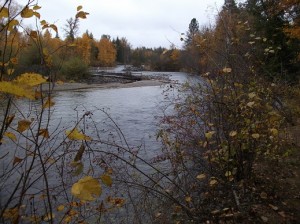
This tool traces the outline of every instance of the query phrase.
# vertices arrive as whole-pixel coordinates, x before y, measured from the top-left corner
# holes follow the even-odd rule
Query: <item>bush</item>
[[[62,75],[67,79],[77,80],[84,79],[88,78],[90,74],[89,75],[88,69],[88,65],[85,64],[83,60],[77,57],[72,57],[74,58],[71,58],[63,64],[61,71]]]

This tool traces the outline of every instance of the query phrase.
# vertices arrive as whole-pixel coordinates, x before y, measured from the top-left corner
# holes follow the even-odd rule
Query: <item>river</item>
[[[83,115],[88,113],[90,118],[84,125],[87,134],[94,139],[100,139],[122,145],[123,138],[120,134],[120,130],[128,144],[130,150],[139,150],[139,154],[144,160],[149,161],[154,157],[161,153],[161,143],[156,140],[156,135],[158,128],[159,118],[162,117],[169,102],[166,100],[164,92],[166,89],[170,89],[170,84],[159,86],[150,86],[127,88],[95,89],[90,89],[67,91],[59,91],[53,93],[53,99],[55,106],[50,110],[51,122],[49,128],[50,135],[53,132],[56,139],[52,144],[48,143],[45,147],[53,148],[60,140],[64,138],[63,133],[58,131],[58,129],[68,130],[72,129]],[[0,168],[2,185],[0,189],[1,201],[1,207],[5,201],[5,194],[9,194],[10,190],[6,187],[16,185],[16,176],[20,176],[20,172],[28,167],[28,164],[16,162],[13,166],[19,167],[17,172],[6,168],[10,166],[14,157],[22,158],[28,155],[28,150],[24,150],[24,154],[17,150],[13,153],[10,153],[2,163]],[[142,72],[142,74],[154,76],[168,76],[174,82],[184,83],[188,78],[188,74],[177,72]],[[24,101],[19,100],[17,106],[22,114],[29,117],[33,116],[34,110],[30,113],[25,111],[35,109],[35,103],[29,107]],[[57,156],[61,150],[43,154],[51,158],[59,158],[60,163],[67,163],[61,161],[61,157]],[[6,151],[9,152],[11,144],[2,144],[1,149],[0,156],[4,156]],[[52,174],[48,176],[50,182],[56,182],[58,178],[58,174]],[[148,166],[141,164],[140,168],[143,172],[152,171]],[[32,174],[37,175],[42,171],[37,167]],[[57,173],[60,168],[56,168],[52,167],[50,172]],[[70,147],[79,148],[77,144],[63,148],[68,151]],[[105,158],[93,157],[93,160],[102,160]],[[175,88],[171,88],[171,93],[176,94]],[[72,177],[67,181],[71,182],[77,179]],[[14,147],[16,149],[21,142],[20,140]],[[52,185],[56,188],[63,187],[60,185]],[[90,174],[91,167],[85,172]],[[93,171],[95,175],[99,175],[99,172]],[[127,173],[128,169],[121,172]],[[99,144],[94,146],[101,148]],[[29,192],[36,194],[36,191]],[[120,70],[119,66],[116,71]],[[19,114],[15,116],[21,117]],[[34,187],[39,189],[41,187]],[[4,109],[1,112],[2,115]]]

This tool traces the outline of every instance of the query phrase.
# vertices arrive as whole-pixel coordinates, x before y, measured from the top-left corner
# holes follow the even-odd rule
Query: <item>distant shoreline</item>
[[[61,84],[55,83],[54,85],[50,83],[46,83],[42,85],[43,90],[46,91],[50,88],[53,91],[72,91],[88,89],[100,89],[121,88],[130,88],[134,87],[155,86],[161,86],[166,84],[170,82],[163,80],[142,80],[140,81],[131,82],[125,83],[116,82],[108,83],[100,83],[92,84],[77,82],[66,82]]]

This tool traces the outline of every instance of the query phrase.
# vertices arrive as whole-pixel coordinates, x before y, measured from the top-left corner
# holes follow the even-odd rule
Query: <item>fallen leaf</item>
[[[263,199],[267,199],[268,196],[267,193],[263,192],[260,194],[260,197]]]
[[[231,131],[229,134],[230,137],[233,137],[237,135],[237,131]]]
[[[225,73],[231,73],[232,71],[232,69],[230,68],[225,67],[222,71]]]
[[[248,103],[247,104],[248,107],[252,107],[255,103],[256,102],[252,101]]]
[[[248,96],[250,99],[254,98],[256,95],[253,91],[252,93],[249,93]]]
[[[215,131],[208,131],[210,132],[206,132],[205,135],[206,139],[210,140],[215,133]]]
[[[226,171],[225,176],[227,177],[232,176],[232,172],[230,171]]]
[[[278,209],[278,207],[271,204],[268,205],[275,211],[279,210]]]
[[[268,222],[268,218],[264,216],[261,216],[262,221],[264,222]]]
[[[251,138],[257,139],[261,136],[257,133],[255,133],[251,135],[253,137]]]
[[[217,185],[218,181],[215,179],[211,179],[209,183],[210,186],[214,186]]]
[[[196,178],[200,180],[205,179],[206,178],[206,174],[199,174],[199,176],[198,174]]]
[[[186,202],[191,202],[192,200],[193,199],[189,196],[186,196],[185,199]]]

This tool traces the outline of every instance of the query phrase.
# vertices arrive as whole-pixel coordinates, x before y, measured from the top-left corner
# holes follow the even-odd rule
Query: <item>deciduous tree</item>
[[[112,66],[115,64],[116,56],[116,50],[114,45],[108,38],[104,37],[98,42],[97,46],[99,50],[98,57],[98,61],[101,66]]]

